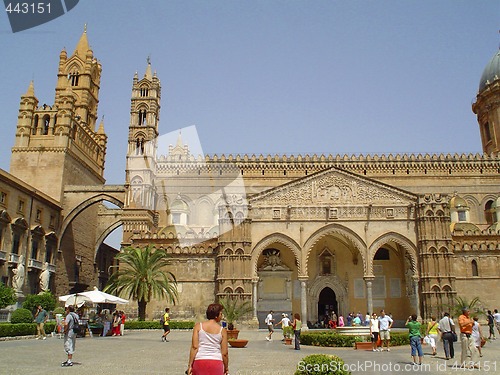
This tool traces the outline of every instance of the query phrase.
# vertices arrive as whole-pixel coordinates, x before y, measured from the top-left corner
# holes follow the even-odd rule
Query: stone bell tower
[[[155,212],[157,198],[155,181],[156,177],[156,157],[160,106],[161,92],[161,85],[156,73],[152,73],[151,63],[148,57],[146,70],[143,77],[140,81],[136,72],[133,79],[128,142],[126,174],[126,200],[124,210],[124,242],[127,243],[133,229],[141,228],[141,231],[153,232],[157,222],[157,216]]]
[[[94,56],[88,42],[86,29],[85,29],[72,55],[68,57],[64,48],[61,52],[58,69],[54,105],[40,104],[35,95],[33,82],[31,82],[27,91],[21,98],[17,126],[15,143],[12,152],[10,170],[12,174],[61,202],[65,185],[104,185],[104,166],[107,138],[102,123],[96,131],[97,110],[101,70],[101,65]]]
[[[476,114],[480,129],[483,152],[487,154],[500,154],[500,48],[494,55],[490,61],[486,66],[481,77],[478,93],[476,97],[476,101],[472,106],[472,111]]]

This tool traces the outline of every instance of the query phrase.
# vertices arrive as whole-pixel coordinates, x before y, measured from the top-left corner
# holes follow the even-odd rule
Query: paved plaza
[[[170,341],[166,343],[160,341],[161,330],[140,331],[126,331],[124,337],[88,338],[78,338],[74,358],[75,366],[68,368],[61,368],[60,363],[67,358],[63,350],[63,340],[56,337],[49,337],[45,340],[25,339],[0,341],[0,374],[60,374],[64,373],[92,375],[101,374],[164,374],[183,375],[187,367],[191,335],[191,331],[173,331],[169,336]],[[483,349],[482,370],[466,370],[453,367],[453,362],[444,360],[442,346],[440,342],[437,358],[430,357],[430,347],[424,346],[425,357],[423,367],[412,367],[409,346],[391,348],[391,352],[376,352],[355,350],[350,348],[325,348],[302,346],[302,350],[297,351],[281,342],[280,332],[276,331],[273,342],[266,342],[265,337],[266,331],[240,331],[240,338],[249,339],[248,347],[241,349],[229,348],[229,367],[231,375],[292,375],[301,359],[307,355],[321,353],[338,355],[349,365],[353,374],[385,374],[408,373],[449,374],[477,373],[500,374],[500,340],[488,342]],[[455,345],[455,359],[460,359],[460,345]]]

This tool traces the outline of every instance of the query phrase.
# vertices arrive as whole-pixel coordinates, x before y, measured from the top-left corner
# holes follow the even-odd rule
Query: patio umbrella
[[[61,296],[59,298],[60,301],[64,301],[66,307],[72,305],[79,307],[83,305],[86,302],[92,302],[92,301],[89,297],[79,293],[69,295]]]
[[[113,295],[103,292],[98,290],[96,286],[92,291],[88,291],[80,293],[78,294],[89,298],[93,303],[101,303],[122,304],[127,304],[129,301]]]
[[[129,301],[113,295],[100,291],[94,286],[94,290],[62,296],[59,297],[59,300],[65,302],[65,306],[74,305],[81,306],[86,302],[99,303],[122,304],[128,303]]]

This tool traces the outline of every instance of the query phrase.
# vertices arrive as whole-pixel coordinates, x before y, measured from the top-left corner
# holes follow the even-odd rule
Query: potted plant
[[[223,308],[223,313],[227,321],[228,339],[232,338],[237,339],[239,332],[234,326],[235,321],[242,317],[244,315],[252,311],[252,307],[250,301],[242,301],[238,299],[227,298],[223,298],[219,301]]]
[[[288,326],[283,328],[283,332],[285,339],[285,344],[287,345],[291,345],[292,341],[292,337],[294,333],[293,327],[292,326]]]

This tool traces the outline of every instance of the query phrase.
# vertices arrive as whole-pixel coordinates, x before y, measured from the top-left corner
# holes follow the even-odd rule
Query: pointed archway
[[[319,322],[324,321],[325,316],[331,316],[333,312],[337,314],[338,312],[338,303],[336,295],[334,291],[330,287],[326,287],[321,290],[319,295],[318,302],[318,318],[317,318]]]

